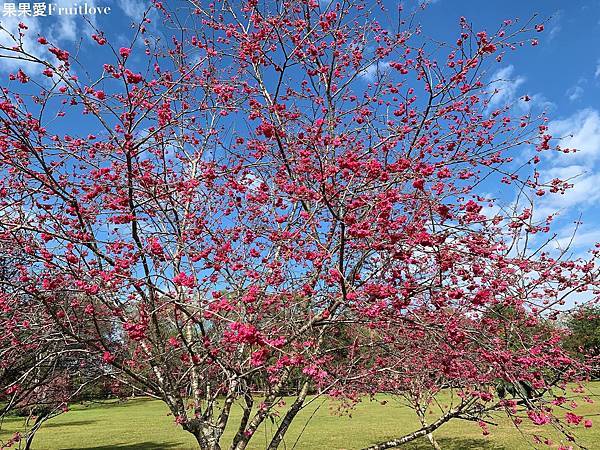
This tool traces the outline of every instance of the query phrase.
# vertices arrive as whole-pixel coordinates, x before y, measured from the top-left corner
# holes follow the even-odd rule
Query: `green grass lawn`
[[[182,449],[195,448],[193,438],[176,426],[162,402],[148,399],[136,399],[121,403],[75,405],[72,410],[49,421],[42,427],[35,438],[33,449]],[[308,450],[357,449],[372,443],[409,432],[417,428],[417,422],[411,411],[389,397],[385,407],[367,400],[358,404],[351,417],[335,415],[336,403],[318,398],[302,411],[288,433],[282,449],[304,449]],[[476,423],[465,421],[455,421],[448,424],[435,433],[443,449],[467,449],[507,450],[541,448],[509,426],[507,420],[497,416],[498,427],[490,426],[491,435],[485,437]],[[600,449],[600,416],[594,427],[585,430],[582,425],[577,428],[578,443],[590,449]],[[600,383],[590,385],[590,397],[595,397],[596,403],[591,404],[579,401],[578,413],[595,420],[600,411]],[[24,419],[10,418],[5,421],[0,432],[0,438],[4,440],[21,427]],[[263,449],[273,426],[269,421],[253,439],[251,449]],[[525,421],[522,430],[524,434],[542,433],[553,436],[557,447],[561,437],[551,431],[536,427]],[[429,449],[428,441],[422,439],[404,447],[413,450]],[[233,435],[233,427],[228,429],[222,442],[224,447],[230,442]],[[240,416],[240,410],[236,408],[232,418],[234,422]]]

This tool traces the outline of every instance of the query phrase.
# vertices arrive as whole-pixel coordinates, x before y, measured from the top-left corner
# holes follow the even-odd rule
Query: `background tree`
[[[22,437],[26,449],[30,448],[35,434],[45,421],[67,410],[69,402],[77,400],[85,391],[88,385],[101,377],[102,373],[87,356],[86,350],[76,342],[65,340],[64,335],[57,330],[47,316],[45,308],[37,303],[36,299],[26,294],[20,289],[19,268],[28,262],[14,257],[9,259],[4,257],[0,264],[0,286],[2,286],[0,322],[3,331],[0,340],[0,387],[2,385],[0,418],[16,414],[25,417],[25,432]]]
[[[566,348],[572,352],[587,360],[594,367],[593,376],[597,378],[600,373],[600,369],[598,361],[600,356],[600,308],[592,304],[583,307],[572,312],[565,320],[569,333],[564,339]]]

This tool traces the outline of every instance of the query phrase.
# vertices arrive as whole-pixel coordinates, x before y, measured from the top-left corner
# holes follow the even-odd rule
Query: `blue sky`
[[[488,79],[505,79],[497,85],[499,91],[497,102],[511,102],[526,94],[530,96],[535,108],[546,110],[551,119],[550,128],[555,135],[566,136],[561,144],[565,147],[576,147],[581,151],[569,157],[554,157],[544,163],[543,170],[548,177],[574,177],[575,187],[562,196],[545,197],[540,201],[539,213],[544,214],[559,210],[563,211],[555,229],[564,244],[573,228],[573,222],[581,214],[584,222],[575,241],[576,252],[582,251],[600,240],[600,211],[600,91],[600,0],[588,1],[565,1],[553,0],[519,1],[431,0],[425,12],[418,15],[417,22],[421,24],[425,35],[443,41],[456,41],[459,17],[465,16],[476,30],[486,29],[493,32],[504,19],[519,18],[522,22],[537,13],[536,23],[546,21],[545,32],[538,35],[539,46],[526,46],[510,54],[500,63],[488,67]],[[30,27],[32,41],[40,33],[74,53],[80,44],[78,54],[84,71],[86,61],[98,60],[100,51],[108,51],[106,47],[100,48],[89,39],[90,28],[80,16],[34,18],[25,21]],[[140,18],[149,3],[144,0],[87,0],[88,5],[109,6],[113,9],[108,17],[96,16],[91,19],[103,30],[116,47],[129,45],[127,29],[133,21]],[[0,0],[0,21],[9,29],[14,30],[18,20],[1,17],[3,4]],[[2,76],[15,69],[17,65],[4,62],[0,69]],[[417,0],[404,0],[405,12],[417,7]],[[83,1],[56,0],[58,6],[70,6]],[[503,193],[502,200],[506,205],[512,201],[511,193]],[[385,0],[385,5],[394,12],[398,3]],[[166,0],[165,4],[171,7],[181,4],[181,0]],[[155,21],[151,26],[169,36],[169,31],[160,30],[159,21]],[[6,39],[0,36],[0,44]]]
[[[554,136],[564,136],[560,146],[579,149],[579,153],[554,158],[543,166],[549,178],[555,176],[563,178],[577,176],[572,182],[575,186],[565,194],[546,197],[541,201],[540,208],[545,212],[562,211],[555,230],[559,235],[559,245],[564,246],[570,236],[574,221],[581,217],[583,221],[574,240],[575,252],[579,253],[600,241],[600,214],[598,210],[600,201],[600,1],[502,1],[485,2],[465,1],[440,1],[431,5],[429,18],[443,29],[443,22],[456,18],[458,11],[473,11],[478,13],[472,19],[484,25],[491,24],[502,18],[519,17],[523,20],[537,13],[540,20],[547,20],[545,32],[540,35],[540,44],[535,47],[526,47],[512,54],[500,70],[509,70],[513,83],[507,95],[519,96],[527,93],[536,101],[541,102],[551,120],[550,129]]]
[[[572,246],[575,254],[580,255],[600,240],[600,1],[566,1],[552,0],[514,1],[437,0],[429,2],[426,12],[419,15],[418,21],[422,26],[425,35],[444,41],[455,41],[459,18],[464,15],[476,30],[494,31],[502,20],[518,18],[522,23],[537,14],[534,23],[545,22],[545,31],[536,36],[540,44],[534,47],[528,45],[508,53],[502,62],[488,67],[488,79],[505,79],[497,87],[501,90],[497,103],[509,103],[526,94],[531,97],[534,109],[546,111],[550,121],[550,130],[553,135],[563,137],[560,143],[562,147],[579,149],[579,153],[550,157],[542,166],[542,174],[549,178],[572,178],[573,187],[563,195],[551,195],[538,200],[538,216],[543,217],[555,211],[560,211],[553,230],[558,234],[557,245],[563,248],[569,241],[575,226],[574,222],[581,217],[583,224],[579,226]],[[510,204],[515,197],[511,192],[504,192],[500,197],[500,203]],[[416,2],[404,1],[405,9],[410,10]],[[396,3],[385,3],[391,7]]]

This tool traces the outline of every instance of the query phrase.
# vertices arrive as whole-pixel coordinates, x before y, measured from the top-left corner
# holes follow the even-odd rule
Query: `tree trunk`
[[[432,446],[435,450],[441,450],[441,448],[436,439],[434,438],[433,433],[429,433],[426,435],[430,442]]]
[[[383,450],[391,448],[399,447],[418,438],[428,435],[447,422],[456,417],[459,416],[462,411],[462,406],[451,410],[431,424],[427,426],[401,437],[378,443],[362,449],[363,450]]]
[[[244,436],[244,432],[248,423],[252,409],[254,401],[250,394],[246,393],[244,396],[245,402],[245,406],[243,406],[243,414],[239,424],[238,430],[234,438],[230,449],[236,448],[238,443],[242,440]]]
[[[271,392],[266,397],[263,403],[266,407],[264,408],[260,407],[243,431],[240,427],[240,431],[236,437],[236,439],[230,448],[230,450],[245,450],[251,438],[267,416],[271,409],[275,400],[279,395],[284,385],[289,379],[291,371],[287,369],[275,386],[273,386]]]
[[[191,419],[183,424],[182,426],[184,430],[192,434],[196,440],[200,449],[203,450],[221,450],[217,439],[215,439],[211,434],[206,432],[205,424],[201,421],[197,419]]]
[[[201,450],[222,450],[217,438],[216,440],[213,436],[207,436],[205,432],[201,431],[195,431],[191,432],[194,436]]]
[[[40,414],[36,419],[35,423],[34,424],[27,434],[27,437],[26,437],[24,450],[29,450],[31,449],[31,445],[36,433],[39,429],[44,421],[46,420],[47,416]]]
[[[296,399],[280,423],[278,428],[269,445],[267,450],[276,450],[279,446],[284,436],[293,420],[302,407],[307,396],[309,384],[308,382],[304,382],[301,390]]]
[[[426,436],[434,450],[441,450],[441,448],[434,436],[432,432],[428,432]],[[418,414],[421,425],[425,428],[429,427],[428,426],[425,416],[425,411],[418,409]]]

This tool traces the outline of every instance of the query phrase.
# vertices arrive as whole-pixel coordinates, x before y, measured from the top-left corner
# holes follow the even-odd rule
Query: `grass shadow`
[[[454,437],[450,438],[446,437],[435,438],[444,450],[509,450],[508,448],[502,445],[483,438],[462,438]],[[403,446],[403,448],[413,450],[431,450],[432,447],[428,440],[423,438]]]
[[[100,409],[109,408],[130,406],[135,405],[140,405],[146,403],[151,403],[156,400],[151,398],[145,397],[134,397],[136,398],[118,399],[95,400],[87,401],[83,401],[73,405],[79,410],[94,409]]]
[[[78,421],[62,422],[57,423],[49,421],[49,422],[42,425],[43,430],[44,429],[49,428],[58,428],[63,427],[78,426],[87,425],[97,422],[94,420],[82,420]]]
[[[108,445],[91,447],[85,447],[85,449],[90,450],[109,450],[113,449],[124,450],[151,450],[170,449],[168,448],[185,450],[186,449],[193,449],[196,447],[186,447],[181,445],[177,443],[153,442],[141,442],[139,443],[125,443]],[[76,448],[66,448],[62,450],[80,450],[83,448],[80,447]]]

